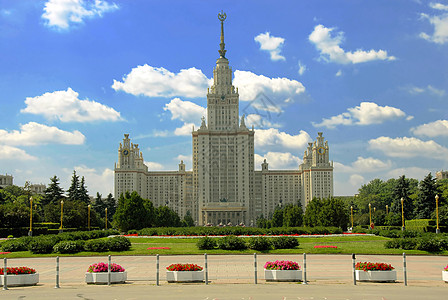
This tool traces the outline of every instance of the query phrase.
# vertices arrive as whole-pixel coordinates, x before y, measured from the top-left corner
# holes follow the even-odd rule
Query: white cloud
[[[106,168],[102,171],[98,171],[93,168],[89,168],[84,165],[74,166],[74,169],[80,177],[84,176],[86,185],[88,191],[91,196],[96,196],[97,191],[105,198],[110,193],[114,194],[113,186],[114,182],[114,172],[112,169]],[[115,195],[116,198],[120,195]]]
[[[436,137],[439,136],[448,136],[448,120],[437,120],[437,121],[421,125],[415,128],[412,128],[411,131],[414,134],[420,136]]]
[[[235,77],[233,83],[239,89],[240,101],[251,101],[257,99],[261,94],[265,94],[265,97],[269,97],[274,104],[283,101],[287,99],[296,97],[305,92],[305,88],[302,83],[295,80],[291,80],[287,78],[271,78],[261,75],[257,75],[248,71],[241,71],[237,70],[233,73]]]
[[[245,122],[247,127],[249,128],[253,126],[258,129],[265,128],[273,128],[271,127],[277,128],[281,127],[281,125],[276,123],[273,123],[268,119],[258,114],[250,114],[245,117]]]
[[[385,155],[392,157],[410,158],[419,156],[444,160],[448,160],[448,149],[431,140],[429,141],[423,141],[419,139],[411,137],[393,138],[383,136],[378,138],[370,140],[369,145],[371,149],[378,150],[382,151]]]
[[[0,143],[11,145],[30,145],[53,144],[60,144],[79,145],[84,143],[85,137],[82,133],[76,130],[72,132],[65,131],[53,126],[48,126],[33,122],[31,122],[20,126],[20,131],[16,130],[9,132],[0,129]]]
[[[44,12],[42,17],[45,21],[45,25],[49,27],[61,30],[69,29],[72,24],[83,23],[85,19],[89,18],[102,17],[104,13],[117,10],[118,6],[116,4],[101,0],[90,1],[78,0],[50,0],[45,3]]]
[[[306,65],[302,64],[302,63],[300,60],[298,63],[299,68],[298,73],[301,77],[305,72],[306,70],[307,72],[307,68]]]
[[[260,44],[260,49],[269,52],[271,57],[271,60],[275,61],[280,60],[285,60],[284,56],[280,55],[281,49],[284,43],[285,39],[280,37],[275,37],[270,35],[270,31],[265,33],[261,33],[253,39]]]
[[[298,149],[302,149],[306,147],[307,143],[311,141],[311,138],[307,132],[303,131],[296,135],[291,135],[287,133],[279,131],[278,129],[271,128],[269,129],[259,129],[255,130],[254,141],[255,139],[255,148],[262,151],[272,151],[285,149],[285,148],[297,151]]]
[[[115,80],[111,88],[117,91],[122,91],[137,96],[142,95],[150,97],[171,97],[180,96],[192,98],[197,97],[203,97],[206,93],[207,87],[213,83],[203,74],[201,70],[195,68],[183,69],[176,74],[162,67],[158,68],[146,64],[132,69],[130,73],[126,75],[122,78],[123,82]]]
[[[391,171],[387,173],[387,177],[392,178],[397,178],[403,175],[404,175],[408,178],[412,178],[416,179],[421,180],[432,171],[430,170],[417,167],[410,167],[406,168],[399,168],[392,170]]]
[[[445,95],[446,91],[442,89],[438,89],[430,85],[426,86],[428,87],[421,87],[411,86],[406,88],[409,93],[412,94],[417,94],[426,93],[441,97]]]
[[[372,50],[366,51],[358,49],[354,52],[347,52],[339,46],[344,41],[344,35],[342,31],[338,33],[333,38],[331,34],[334,28],[328,28],[320,24],[315,27],[313,31],[309,36],[309,40],[313,43],[320,52],[321,58],[326,61],[344,64],[352,63],[353,64],[361,63],[378,60],[394,60],[395,56],[388,56],[387,51],[383,50]]]
[[[151,171],[160,170],[164,170],[164,166],[162,164],[155,162],[150,162],[144,161],[145,165],[147,165],[149,170]]]
[[[295,156],[288,152],[268,152],[263,155],[255,154],[254,161],[255,159],[255,167],[257,170],[261,169],[261,165],[265,159],[268,164],[269,169],[283,170],[290,169],[298,169],[299,164],[303,162],[299,157]]]
[[[37,158],[33,156],[28,154],[23,150],[15,147],[4,145],[0,145],[0,160],[20,161],[25,160],[36,160]]]
[[[57,91],[50,93],[46,93],[40,96],[32,97],[27,97],[25,101],[26,107],[20,111],[23,113],[27,113],[41,115],[48,119],[52,120],[57,119],[63,122],[81,122],[104,121],[117,121],[122,120],[120,113],[107,106],[91,100],[81,100],[78,98],[79,94],[68,87],[67,91]]]
[[[440,3],[430,3],[429,7],[443,12],[442,14],[438,15],[431,16],[427,14],[423,13],[421,15],[422,19],[427,19],[434,28],[434,32],[432,34],[428,34],[424,32],[420,32],[420,37],[431,42],[439,44],[443,44],[448,42],[448,6]]]
[[[350,176],[349,183],[354,187],[359,187],[364,183],[366,182],[365,178],[362,176],[358,174],[354,174]]]
[[[335,75],[336,77],[340,77],[342,74],[342,70],[338,70],[338,71]]]
[[[207,112],[206,108],[189,101],[184,101],[178,98],[175,98],[165,105],[164,110],[171,112],[171,120],[175,120],[177,119],[185,123],[179,128],[175,128],[174,134],[180,136],[191,135],[193,125],[198,128],[202,117],[207,117]]]
[[[347,108],[348,111],[336,116],[334,116],[328,119],[323,118],[322,122],[317,124],[313,122],[313,126],[317,127],[321,127],[334,128],[338,125],[363,125],[380,124],[386,121],[405,117],[406,115],[403,111],[397,108],[392,107],[388,106],[380,106],[375,103],[371,102],[361,102],[360,105],[353,108]]]
[[[378,159],[370,157],[366,158],[359,156],[356,161],[355,161],[349,166],[347,166],[337,162],[334,162],[335,172],[342,173],[365,173],[383,171],[391,168],[392,164],[391,160],[384,162]]]

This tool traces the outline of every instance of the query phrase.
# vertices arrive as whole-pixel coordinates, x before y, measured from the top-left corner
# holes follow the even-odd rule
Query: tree
[[[401,205],[401,198],[405,199],[403,205],[404,215],[405,219],[413,219],[414,207],[413,202],[410,197],[411,193],[411,181],[404,176],[406,175],[401,175],[398,179],[395,186],[393,194],[393,202],[391,206],[391,210],[393,213],[397,213],[401,215],[402,210]],[[412,182],[413,186],[415,186],[415,182]]]
[[[60,202],[62,198],[63,200],[64,198],[64,191],[59,185],[59,180],[57,176],[55,175],[54,177],[50,178],[51,183],[49,185],[45,190],[44,192],[44,196],[42,199],[42,205],[45,205],[51,203],[55,204]]]
[[[349,215],[347,207],[342,199],[336,198],[330,197],[332,198],[325,199],[313,198],[307,206],[304,217],[305,225],[313,227],[316,226],[331,226],[340,227],[344,230],[347,230],[347,225],[349,221]]]
[[[296,205],[290,204],[285,207],[283,214],[283,226],[290,227],[297,227],[302,225],[303,223],[303,211],[302,207],[300,203],[297,204],[299,205]]]
[[[79,180],[79,176],[76,175],[76,171],[74,170],[73,172],[71,184],[68,190],[67,191],[67,198],[72,201],[81,199],[80,198],[79,189],[80,185]]]
[[[105,208],[107,207],[105,203],[102,199],[102,196],[98,191],[95,199],[92,205],[92,209],[102,218],[106,217],[105,216]]]
[[[78,191],[79,197],[78,195],[80,201],[86,204],[88,204],[90,201],[90,197],[89,197],[87,188],[85,185],[85,180],[84,175],[81,179],[81,180]]]
[[[182,221],[182,226],[185,227],[191,227],[195,226],[195,224],[194,220],[191,215],[190,211],[187,211],[187,212],[184,217]]]
[[[167,206],[160,206],[155,209],[156,220],[155,221],[157,227],[176,227],[180,226],[180,218],[178,214],[170,208]]]
[[[283,225],[283,211],[281,208],[277,207],[276,208],[274,212],[272,217],[271,222],[272,227],[282,227]]]
[[[108,212],[108,219],[111,221],[113,221],[113,215],[115,214],[117,207],[117,206],[116,202],[111,193],[109,193],[105,201],[104,201],[106,208],[107,206]]]
[[[419,190],[418,197],[415,202],[415,214],[416,218],[423,219],[427,219],[431,218],[431,213],[435,211],[436,208],[435,197],[439,192],[438,189],[438,185],[435,178],[432,177],[431,172],[419,183]]]
[[[117,210],[114,216],[114,221],[117,226],[120,230],[125,232],[131,229],[141,229],[146,227],[150,227],[151,225],[148,221],[148,213],[144,204],[144,200],[140,197],[138,193],[134,191],[131,195],[129,192],[127,192],[119,198]]]

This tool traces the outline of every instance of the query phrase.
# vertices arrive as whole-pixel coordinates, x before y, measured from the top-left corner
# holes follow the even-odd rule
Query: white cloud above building
[[[359,106],[348,108],[346,112],[332,117],[328,119],[324,118],[321,123],[313,123],[313,126],[318,127],[334,128],[339,125],[363,125],[380,124],[392,120],[406,118],[408,120],[412,119],[412,116],[407,116],[405,112],[400,109],[389,106],[381,106],[373,102],[361,102]]]
[[[107,121],[119,121],[123,120],[119,112],[118,112],[112,108],[98,102],[86,99],[84,100],[79,99],[79,94],[70,88],[67,89],[67,90],[48,92],[40,96],[32,97],[27,97],[25,101],[26,107],[20,111],[26,113],[45,116],[44,117],[49,120],[58,120],[62,122],[84,122]]]
[[[274,169],[286,170],[289,169],[295,169],[297,170],[302,161],[299,157],[294,155],[289,152],[268,152],[264,155],[256,154],[254,156],[255,170],[261,170],[261,165],[265,159],[268,164],[269,169],[273,170]]]
[[[133,68],[130,73],[124,76],[121,81],[114,80],[112,87],[115,91],[122,91],[136,96],[159,97],[185,97],[189,98],[204,97],[207,89],[213,82],[204,75],[202,71],[193,67],[188,69],[183,69],[176,73],[170,71],[162,67],[153,67],[146,64]]]
[[[392,162],[389,160],[385,162],[381,160],[376,158],[370,157],[365,158],[361,156],[358,156],[356,161],[352,162],[351,165],[345,165],[338,162],[334,162],[335,172],[340,173],[370,173],[383,171],[388,170],[392,167]]]
[[[102,17],[105,13],[117,10],[119,7],[114,3],[102,0],[50,0],[45,3],[42,16],[47,27],[53,28],[59,30],[68,30],[72,25],[84,23],[85,20],[100,17]]]
[[[383,50],[370,50],[366,51],[359,49],[355,51],[347,51],[340,47],[344,40],[344,32],[339,32],[334,35],[331,34],[335,28],[328,28],[320,24],[315,27],[313,31],[309,36],[309,41],[314,44],[317,49],[320,53],[320,58],[325,61],[341,64],[356,64],[379,60],[395,60],[395,56],[389,56],[387,51]]]
[[[22,149],[6,145],[0,145],[0,160],[22,161],[35,160],[37,160],[37,157],[30,155],[23,150]]]
[[[285,57],[280,54],[281,50],[282,47],[285,41],[285,39],[280,37],[271,36],[269,31],[264,33],[261,33],[254,38],[254,40],[260,44],[260,50],[267,51],[270,55],[271,60],[276,61],[281,60],[285,60]]]
[[[268,129],[261,129],[255,130],[254,141],[255,145],[255,149],[259,151],[281,151],[281,149],[288,149],[296,151],[299,149],[305,149],[308,142],[312,140],[308,133],[302,130],[296,135],[292,135],[274,128]]]

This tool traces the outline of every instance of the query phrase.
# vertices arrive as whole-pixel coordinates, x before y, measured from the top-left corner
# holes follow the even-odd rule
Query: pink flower
[[[108,272],[108,264],[101,262],[99,263],[90,265],[87,271],[87,272],[92,273],[104,272]],[[124,272],[125,270],[124,268],[117,264],[113,263],[111,265],[111,272]]]

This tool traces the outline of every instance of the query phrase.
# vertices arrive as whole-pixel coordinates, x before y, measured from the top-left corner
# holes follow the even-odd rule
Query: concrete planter
[[[87,284],[107,284],[108,282],[108,272],[100,272],[92,273],[86,272],[85,276],[85,280]],[[111,283],[124,283],[127,279],[127,273],[126,271],[124,272],[111,272]]]
[[[397,278],[395,270],[383,271],[373,271],[355,270],[356,272],[356,280],[359,281],[383,282],[395,282]]]
[[[166,271],[166,277],[168,282],[203,282],[204,280],[204,272],[203,270],[201,271]]]
[[[7,286],[25,286],[36,285],[39,281],[39,276],[38,272],[33,274],[28,274],[14,275],[8,274],[7,277]],[[0,286],[3,286],[4,280],[4,275],[0,275]]]
[[[442,271],[442,280],[448,283],[448,271]]]
[[[302,281],[302,274],[301,270],[268,270],[264,269],[265,276],[265,280],[268,281],[278,281],[287,282]]]

